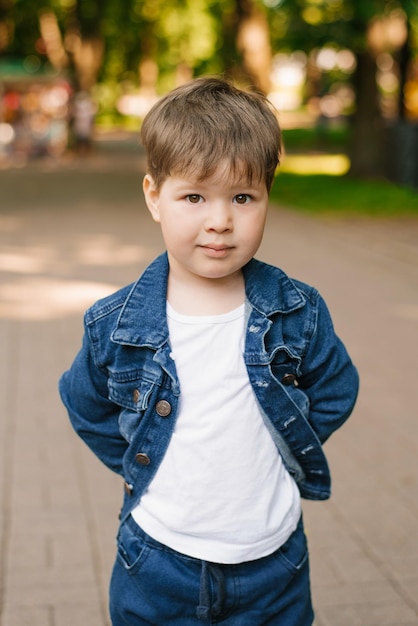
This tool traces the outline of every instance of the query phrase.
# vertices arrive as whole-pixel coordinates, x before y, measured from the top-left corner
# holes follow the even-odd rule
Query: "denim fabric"
[[[144,533],[129,516],[119,529],[118,551],[110,586],[110,610],[113,626],[140,626],[144,625],[197,626],[207,624],[221,624],[225,626],[311,626],[313,619],[309,578],[309,561],[306,540],[301,519],[296,530],[285,544],[273,554],[258,560],[236,565],[224,565],[206,562],[183,555],[159,543]]]
[[[166,295],[169,266],[166,253],[155,260],[136,283],[95,304],[86,313],[83,345],[70,370],[61,377],[60,392],[75,430],[107,466],[124,477],[126,491],[121,518],[126,519],[155,475],[169,444],[176,420],[180,387],[171,353],[166,315]],[[330,494],[330,474],[322,445],[334,430],[341,426],[351,412],[357,396],[358,376],[344,346],[336,335],[325,303],[314,288],[290,279],[279,269],[253,259],[243,269],[246,288],[247,327],[244,361],[267,427],[281,454],[288,470],[295,478],[303,498],[326,499]]]

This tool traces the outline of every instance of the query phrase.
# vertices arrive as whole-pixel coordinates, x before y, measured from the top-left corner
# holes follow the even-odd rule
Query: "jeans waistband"
[[[171,554],[183,560],[187,560],[196,564],[201,569],[200,579],[199,604],[196,608],[196,614],[198,619],[207,621],[212,617],[216,617],[222,614],[224,606],[226,595],[225,575],[223,569],[223,565],[206,561],[182,554],[152,538],[136,523],[132,516],[129,516],[125,522],[135,535],[139,537],[151,547]]]

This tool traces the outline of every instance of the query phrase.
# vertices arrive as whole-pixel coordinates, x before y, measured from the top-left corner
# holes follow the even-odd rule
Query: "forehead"
[[[208,167],[207,163],[201,162],[198,159],[190,163],[188,167],[184,168],[174,168],[170,173],[171,176],[186,179],[193,183],[200,183],[207,181],[213,184],[223,184],[228,183],[229,186],[250,185],[257,185],[264,182],[262,171],[255,168],[252,164],[241,159],[237,160],[224,158]]]

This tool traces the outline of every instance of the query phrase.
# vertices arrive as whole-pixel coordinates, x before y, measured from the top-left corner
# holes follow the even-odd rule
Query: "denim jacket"
[[[125,493],[122,520],[130,513],[155,475],[167,449],[174,429],[181,390],[171,352],[166,313],[166,296],[169,265],[164,253],[148,267],[137,282],[94,304],[86,313],[83,345],[69,371],[65,372],[60,381],[60,393],[76,432],[105,464],[125,479]],[[244,358],[250,380],[266,424],[289,472],[296,480],[302,497],[316,500],[327,499],[330,494],[330,473],[322,445],[334,430],[341,426],[353,409],[358,389],[358,375],[343,344],[335,334],[326,305],[315,289],[288,277],[279,269],[253,259],[243,268],[246,290],[246,337]]]

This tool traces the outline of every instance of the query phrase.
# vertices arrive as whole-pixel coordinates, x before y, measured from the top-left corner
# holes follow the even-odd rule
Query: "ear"
[[[151,175],[146,174],[143,180],[143,190],[145,201],[154,221],[160,222],[159,205],[159,192]]]

